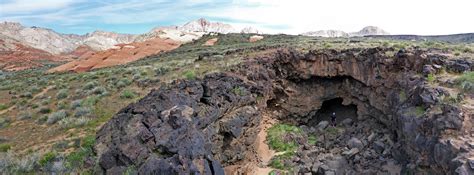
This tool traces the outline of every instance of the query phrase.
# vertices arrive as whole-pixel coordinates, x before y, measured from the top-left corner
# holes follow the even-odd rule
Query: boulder
[[[364,146],[362,142],[358,139],[354,137],[352,138],[347,142],[347,146],[351,149],[354,148],[358,148],[359,150],[363,149]]]
[[[329,123],[328,121],[321,121],[321,123],[320,121],[316,127],[319,131],[322,131],[328,127]]]

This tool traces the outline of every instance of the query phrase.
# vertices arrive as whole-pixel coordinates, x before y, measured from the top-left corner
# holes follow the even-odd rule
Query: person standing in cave
[[[331,115],[331,123],[334,128],[336,125],[336,114],[334,111]]]

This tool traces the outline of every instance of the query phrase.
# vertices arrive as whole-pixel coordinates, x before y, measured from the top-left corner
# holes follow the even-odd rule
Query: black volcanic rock
[[[95,150],[99,158],[100,167],[109,174],[123,173],[128,166],[135,166],[140,174],[224,174],[223,167],[235,165],[256,154],[254,144],[263,112],[268,111],[273,113],[273,117],[285,122],[306,125],[313,116],[314,111],[321,108],[322,102],[327,99],[342,98],[344,104],[352,104],[357,106],[357,122],[368,118],[376,120],[384,125],[394,143],[390,143],[391,154],[386,152],[387,144],[379,144],[379,152],[385,152],[402,164],[405,173],[452,174],[459,172],[472,173],[468,166],[467,153],[473,152],[473,148],[462,141],[462,132],[469,129],[465,123],[472,120],[472,111],[463,111],[460,107],[440,102],[440,97],[446,93],[443,89],[428,85],[425,77],[419,75],[427,65],[435,67],[435,63],[444,62],[446,67],[461,63],[472,68],[472,63],[453,60],[437,55],[427,55],[422,50],[406,50],[398,52],[395,57],[389,59],[384,55],[386,49],[374,48],[373,49],[327,50],[304,53],[292,50],[283,49],[260,58],[249,60],[241,65],[232,72],[211,74],[195,81],[179,80],[151,92],[138,102],[123,109],[117,114],[98,131]],[[300,173],[323,169],[329,171],[338,166],[328,166],[332,160],[327,160],[315,170],[310,168],[314,163],[307,158],[297,160],[310,167],[299,169]],[[355,162],[377,163],[378,159],[362,159],[352,155],[349,160],[350,167],[346,167],[343,171],[348,172]],[[455,66],[450,71],[466,71]],[[447,134],[458,135],[446,140]],[[422,109],[424,113],[419,114],[412,111]],[[346,155],[356,154],[352,151]],[[368,170],[363,172],[377,172]]]

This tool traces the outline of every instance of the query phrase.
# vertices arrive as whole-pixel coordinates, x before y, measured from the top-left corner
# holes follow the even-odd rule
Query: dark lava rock
[[[256,156],[253,146],[257,135],[262,112],[268,110],[279,120],[290,123],[308,124],[315,111],[320,108],[325,99],[342,98],[344,104],[356,105],[359,120],[347,131],[355,131],[370,118],[388,127],[364,131],[365,135],[349,136],[337,138],[330,134],[318,141],[318,144],[329,146],[324,150],[330,150],[330,146],[341,145],[361,150],[351,161],[378,168],[383,160],[377,160],[381,151],[387,155],[390,151],[397,160],[408,165],[407,170],[413,170],[415,174],[453,174],[457,172],[469,172],[465,152],[472,152],[473,148],[466,145],[454,145],[442,139],[446,137],[445,133],[462,135],[461,131],[469,129],[463,123],[471,120],[472,111],[463,111],[457,106],[441,103],[439,98],[446,92],[427,85],[424,78],[416,75],[423,72],[423,65],[435,63],[446,66],[448,71],[460,72],[472,70],[472,63],[464,60],[449,60],[443,57],[429,60],[421,50],[400,50],[393,59],[386,59],[384,48],[370,48],[370,49],[326,50],[304,53],[289,49],[282,49],[261,58],[248,60],[234,69],[233,73],[215,73],[194,81],[176,81],[151,92],[137,103],[131,104],[120,111],[98,131],[94,149],[99,158],[99,165],[108,174],[122,174],[130,166],[136,167],[139,174],[224,174],[223,167],[230,165],[237,165],[248,157]],[[296,159],[304,161],[301,167],[304,172],[333,173],[337,174],[353,171],[348,169],[359,165],[349,164],[347,160],[339,155],[334,155],[333,159],[324,161],[316,170],[313,157]],[[377,150],[363,148],[370,133],[381,129],[386,140]],[[357,173],[364,174],[378,172],[371,169],[365,171],[365,167],[359,167]],[[414,115],[413,109],[421,109],[422,115]]]

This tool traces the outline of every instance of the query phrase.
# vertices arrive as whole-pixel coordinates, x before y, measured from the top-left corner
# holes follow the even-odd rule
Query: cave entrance
[[[328,100],[324,101],[321,107],[311,119],[309,122],[312,126],[316,125],[321,121],[331,121],[331,115],[334,111],[336,115],[336,123],[340,123],[341,122],[345,119],[349,118],[355,121],[357,117],[357,106],[352,104],[350,105],[344,105],[342,104],[343,100],[342,98],[335,98]]]

